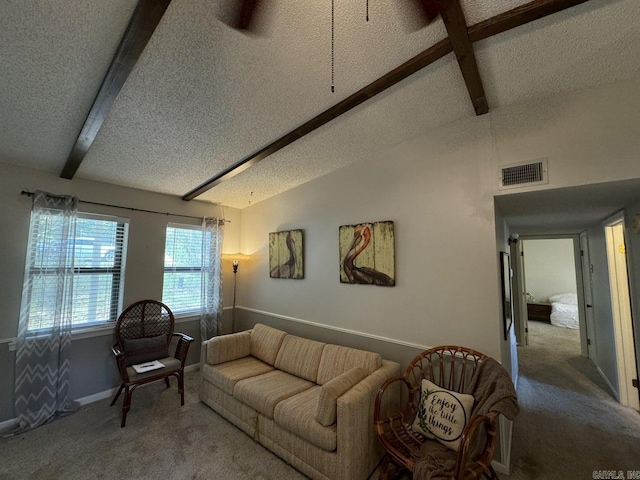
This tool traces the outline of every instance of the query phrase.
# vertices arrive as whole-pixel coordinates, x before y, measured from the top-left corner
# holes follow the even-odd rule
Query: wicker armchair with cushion
[[[383,384],[376,398],[374,413],[376,433],[386,452],[380,471],[380,479],[387,479],[389,467],[409,470],[415,479],[451,479],[464,480],[485,477],[496,480],[497,474],[491,465],[496,445],[496,424],[500,413],[513,420],[519,411],[516,394],[509,374],[497,361],[475,350],[458,346],[440,346],[421,352],[408,366],[403,377],[392,378]],[[384,411],[387,395],[400,396],[402,408],[397,411]]]
[[[178,391],[181,396],[181,405],[184,405],[184,366],[190,344],[194,339],[182,333],[174,333],[175,318],[172,312],[165,304],[154,300],[142,300],[131,305],[123,311],[116,323],[115,332],[117,344],[112,349],[115,356],[122,383],[111,404],[113,406],[124,389],[125,394],[122,408],[121,427],[125,426],[127,413],[130,408],[132,391],[140,385],[163,379],[169,389],[169,377],[174,376],[178,379]],[[158,360],[164,367],[140,373],[136,372],[133,366],[153,361]],[[178,341],[174,355],[169,356],[169,346],[173,336],[178,337]]]

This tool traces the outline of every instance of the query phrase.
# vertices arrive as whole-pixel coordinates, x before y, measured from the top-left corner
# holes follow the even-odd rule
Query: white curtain
[[[225,221],[210,217],[204,217],[202,225],[202,256],[201,311],[200,320],[201,342],[223,333],[223,308],[221,255]]]
[[[33,200],[22,298],[17,339],[14,400],[19,425],[14,434],[34,428],[50,421],[56,417],[77,410],[78,404],[68,398],[69,356],[71,336],[73,279],[73,263],[78,197],[52,195],[38,190],[33,196]]]

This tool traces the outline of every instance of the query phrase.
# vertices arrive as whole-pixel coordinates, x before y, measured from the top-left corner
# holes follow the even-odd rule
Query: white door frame
[[[628,271],[628,261],[626,251],[625,225],[624,210],[604,221],[605,236],[613,321],[616,359],[618,378],[619,403],[640,410],[640,400],[637,389],[632,386],[632,380],[638,378],[637,371],[633,330]]]
[[[593,362],[597,364],[597,353],[595,337],[595,321],[593,305],[593,294],[592,281],[591,277],[593,272],[593,267],[591,263],[591,259],[588,238],[588,232],[585,230],[579,234],[580,244],[581,267],[583,285],[584,305],[585,320],[587,328],[586,334],[587,340],[587,352],[588,356]]]
[[[579,320],[579,324],[581,351],[582,356],[588,357],[587,338],[588,333],[586,322],[585,304],[582,273],[582,264],[580,252],[580,234],[550,234],[546,235],[520,235],[518,244],[523,240],[563,239],[573,239],[575,274],[578,300]],[[519,254],[516,259],[525,275],[524,268],[524,256]],[[519,328],[526,329],[527,316],[526,313],[520,321]],[[526,280],[523,278],[523,295],[526,295]],[[519,252],[522,252],[522,246],[519,244]]]

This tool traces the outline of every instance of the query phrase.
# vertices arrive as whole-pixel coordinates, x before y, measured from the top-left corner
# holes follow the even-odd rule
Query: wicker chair
[[[391,378],[382,385],[375,400],[374,418],[376,433],[386,452],[380,471],[379,479],[387,479],[390,467],[405,469],[413,473],[417,462],[421,457],[420,453],[425,442],[434,442],[415,432],[411,427],[418,410],[421,394],[421,380],[426,379],[444,388],[461,393],[470,393],[465,390],[481,362],[487,358],[484,354],[467,348],[456,346],[441,346],[424,351],[412,360],[406,370],[404,377]],[[496,419],[500,413],[492,411],[485,415],[472,415],[463,432],[454,470],[451,478],[459,480],[476,479],[485,476],[492,479],[497,479],[497,475],[491,465],[496,443]],[[399,411],[384,412],[384,405],[404,405]],[[400,399],[400,403],[390,401],[388,396]],[[472,441],[480,443],[479,454],[477,444]],[[474,440],[476,434],[481,437]]]
[[[121,313],[117,321],[115,331],[117,343],[112,349],[122,381],[121,385],[111,404],[113,406],[124,389],[125,394],[122,408],[121,427],[125,427],[127,413],[130,409],[132,392],[136,387],[151,382],[163,379],[169,389],[169,377],[174,376],[178,379],[178,391],[181,396],[181,406],[184,406],[184,365],[192,338],[182,333],[173,333],[175,321],[172,311],[164,304],[154,300],[142,300],[131,305]],[[137,373],[132,365],[151,361],[159,360],[165,367],[143,373]],[[178,341],[174,356],[169,356],[168,349],[173,336],[178,336]]]

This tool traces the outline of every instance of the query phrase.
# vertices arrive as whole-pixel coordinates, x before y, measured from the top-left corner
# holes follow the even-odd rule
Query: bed
[[[575,329],[579,329],[579,320],[577,294],[575,293],[562,293],[549,296],[549,301],[551,304],[551,309],[550,320],[551,324],[559,327]]]

